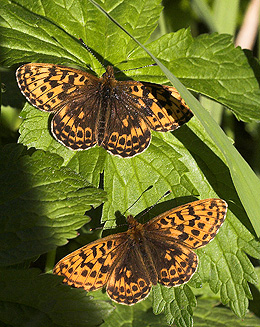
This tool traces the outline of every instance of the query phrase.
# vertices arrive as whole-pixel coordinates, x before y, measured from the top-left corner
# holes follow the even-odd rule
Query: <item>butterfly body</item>
[[[140,241],[144,236],[144,232],[143,225],[136,220],[132,215],[130,215],[127,217],[128,229],[127,234],[129,238],[130,239],[131,239],[137,243],[141,242]]]
[[[54,113],[51,123],[51,131],[53,135],[60,143],[73,150],[84,150],[97,145],[101,146],[111,153],[123,157],[131,157],[145,150],[149,145],[151,138],[151,130],[164,132],[174,130],[189,120],[193,115],[175,88],[152,83],[133,81],[119,81],[115,79],[113,67],[108,65],[105,73],[99,78],[86,72],[76,69],[58,65],[39,63],[30,63],[19,67],[16,73],[17,81],[21,91],[32,105],[41,110]]]
[[[108,294],[112,300],[122,304],[131,305],[140,301],[149,295],[152,285],[159,283],[168,287],[180,285],[188,282],[198,267],[198,259],[196,253],[192,250],[204,246],[214,238],[225,218],[227,207],[226,202],[220,199],[208,199],[192,202],[170,210],[152,219],[144,224],[139,223],[132,215],[127,217],[128,231],[108,236],[91,243],[70,254],[58,262],[54,269],[54,273],[64,276],[64,282],[75,287],[81,287],[88,291],[95,290],[105,286]]]

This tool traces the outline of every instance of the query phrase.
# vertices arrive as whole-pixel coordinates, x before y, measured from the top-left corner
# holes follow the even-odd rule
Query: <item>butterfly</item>
[[[96,290],[105,286],[107,293],[111,299],[118,303],[129,305],[135,304],[148,296],[152,286],[158,283],[168,287],[180,285],[188,282],[195,272],[198,265],[198,259],[196,254],[193,250],[204,246],[213,239],[224,221],[227,210],[227,204],[224,200],[211,198],[188,203],[165,212],[152,219],[144,224],[139,223],[132,215],[127,217],[128,231],[111,235],[97,240],[71,253],[59,261],[54,268],[53,273],[64,276],[63,282],[72,286],[90,291]]]
[[[123,157],[131,157],[144,151],[149,145],[151,138],[151,130],[165,132],[174,130],[191,119],[193,115],[191,111],[174,87],[145,82],[131,81],[119,81],[115,79],[113,67],[108,65],[105,72],[100,78],[81,70],[58,65],[42,63],[29,63],[18,68],[16,74],[18,84],[22,93],[31,104],[40,110],[54,113],[51,123],[51,131],[54,138],[68,148],[75,150],[84,150],[97,145],[101,146],[111,153]]]

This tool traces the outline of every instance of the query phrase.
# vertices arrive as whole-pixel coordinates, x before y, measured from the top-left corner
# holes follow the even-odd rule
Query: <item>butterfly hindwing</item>
[[[149,145],[151,138],[151,133],[148,125],[141,115],[138,114],[138,109],[135,103],[131,97],[127,97],[121,96],[120,100],[114,99],[111,103],[109,110],[110,115],[107,118],[107,122],[102,143],[102,146],[108,151],[116,155],[123,157],[130,157],[145,150]]]
[[[52,133],[58,141],[67,147],[74,150],[83,150],[94,146],[97,142],[98,137],[97,126],[98,121],[97,118],[97,112],[93,108],[91,99],[85,99],[79,98],[71,102],[67,102],[54,116],[52,120],[51,125]]]
[[[144,261],[139,250],[139,246],[134,246],[133,242],[128,242],[128,249],[118,262],[113,271],[108,281],[107,288],[107,292],[111,299],[119,303],[129,305],[135,304],[149,295],[152,285],[147,268],[144,264]]]
[[[163,285],[168,287],[180,285],[189,281],[192,276],[196,270],[198,262],[197,255],[191,250],[182,244],[164,237],[155,232],[147,232],[145,237],[147,244],[147,251],[149,251],[149,257],[151,258],[157,274],[157,280],[155,284],[158,282]]]

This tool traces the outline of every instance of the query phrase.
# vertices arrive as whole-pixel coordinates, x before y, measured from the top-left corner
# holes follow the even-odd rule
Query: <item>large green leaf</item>
[[[32,110],[32,107],[28,104],[26,104],[21,115],[24,120],[20,127],[21,134],[19,140],[19,142],[30,148],[32,147],[60,155],[64,160],[64,165],[67,165],[77,172],[84,172],[84,176],[92,183],[95,181],[95,185],[98,186],[100,174],[103,170],[106,154],[104,148],[96,147],[89,151],[79,152],[73,151],[61,145],[52,137],[50,133],[46,132],[46,127],[49,119],[48,114],[37,110]],[[100,168],[96,169],[92,166],[96,165]]]
[[[229,326],[233,327],[255,327],[259,326],[260,321],[259,317],[253,315],[252,312],[248,312],[243,319],[234,316],[231,310],[219,305],[218,299],[198,297],[197,306],[194,312],[194,327],[225,327]],[[130,307],[116,305],[116,309],[106,318],[103,327],[122,326],[130,326],[137,327],[145,323],[145,326],[158,326],[165,327],[170,325],[166,321],[164,316],[162,315],[153,316],[151,310],[151,300],[149,297],[147,300]],[[184,294],[181,298],[179,293],[178,297],[178,301],[175,307],[175,310],[181,313],[185,314],[184,308],[189,305]],[[188,326],[192,326],[189,320],[185,320],[180,314],[177,326],[187,327]],[[170,310],[174,311],[174,300],[172,303],[172,307],[169,306],[169,313]],[[101,299],[103,296],[94,296],[95,299]],[[166,292],[165,293],[165,297],[167,297]]]
[[[45,1],[40,4],[28,0],[10,1],[3,0],[0,12],[1,21],[0,22],[2,39],[1,44],[1,63],[8,66],[21,61],[36,61],[64,63],[74,63],[85,67],[87,62],[100,66],[92,56],[84,49],[78,39],[82,38],[97,54],[102,61],[114,63],[127,59],[128,53],[138,46],[133,40],[124,37],[124,32],[119,30],[114,24],[110,24],[106,17],[96,10],[89,0],[74,0],[63,5],[52,0]],[[141,5],[136,0],[118,1],[110,0],[102,3],[107,11],[119,18],[122,25],[126,26],[136,38],[142,42],[146,41],[156,26],[162,6],[158,6],[161,0],[143,0]]]
[[[260,181],[243,158],[239,154],[214,120],[210,115],[169,70],[146,48],[136,39],[132,36],[107,13],[105,12],[103,8],[97,5],[95,1],[89,0],[93,3],[95,3],[96,7],[107,16],[138,43],[143,50],[154,60],[171,82],[175,86],[199,119],[203,127],[206,131],[208,135],[216,144],[220,149],[224,156],[228,164],[234,184],[241,200],[248,214],[257,235],[260,235],[260,229],[257,218],[257,215],[260,210],[260,205],[258,199],[258,195],[260,191]]]
[[[245,121],[260,120],[260,93],[259,84],[254,72],[251,68],[251,63],[247,57],[240,48],[235,48],[232,42],[232,36],[225,34],[203,34],[193,40],[189,30],[181,30],[175,33],[170,33],[147,45],[147,49],[152,52],[154,56],[179,78],[184,85],[189,89],[202,94],[219,102],[231,110],[240,119]],[[160,76],[159,68],[150,67],[145,70],[141,69],[137,74],[139,80],[147,79],[147,75],[154,75],[150,79],[157,82],[164,83],[168,81],[164,77]],[[147,55],[143,50],[139,48],[130,57],[127,64],[133,67],[137,67],[143,62],[148,62]],[[142,73],[148,74],[143,76]]]
[[[167,190],[172,190],[171,197],[177,198],[183,196],[197,195],[198,193],[195,187],[186,176],[187,169],[181,159],[180,154],[160,138],[153,136],[153,142],[145,152],[130,159],[126,160],[113,156],[108,156],[106,161],[104,175],[104,187],[108,194],[108,200],[103,209],[103,221],[115,219],[115,212],[119,210],[122,214],[134,202],[139,194],[149,186],[153,186],[153,188],[144,194],[135,206],[127,213],[136,214],[154,204],[156,200],[160,198]]]
[[[180,153],[189,171],[186,175],[192,183],[196,185],[201,198],[215,196],[210,190],[210,185],[220,198],[224,198],[229,200],[229,210],[226,220],[219,233],[213,241],[205,247],[198,251],[200,265],[198,271],[201,281],[208,282],[212,290],[216,293],[220,291],[220,295],[222,302],[230,305],[230,306],[238,316],[244,316],[248,303],[247,297],[251,298],[247,283],[248,282],[256,284],[257,278],[253,266],[248,259],[245,254],[246,253],[253,257],[260,258],[260,245],[245,227],[247,225],[248,229],[252,229],[250,222],[235,192],[229,170],[225,164],[218,155],[219,151],[213,142],[206,141],[206,132],[198,131],[199,137],[194,133],[197,129],[201,130],[194,120],[190,125],[190,130],[186,127],[181,129],[175,134],[176,138],[171,139],[168,135],[163,136],[172,147]],[[194,160],[189,160],[192,153]],[[238,217],[244,223],[242,224],[237,218]],[[185,135],[185,139],[181,136]]]
[[[68,238],[77,236],[76,230],[90,220],[84,215],[86,210],[99,205],[106,199],[104,191],[95,188],[80,175],[68,168],[61,166],[63,162],[62,158],[57,155],[39,150],[30,155],[23,153],[24,146],[18,145],[11,145],[0,149],[0,173],[1,195],[0,204],[1,218],[1,227],[0,266],[6,266],[19,263],[33,258],[54,249],[59,245],[65,244]]]
[[[116,305],[116,309],[108,317],[104,319],[105,321],[102,327],[111,327],[115,326],[122,327],[129,326],[133,327],[137,327],[141,326],[145,324],[146,327],[154,327],[156,326],[165,327],[169,326],[162,315],[154,316],[154,315],[151,309],[151,299],[146,300],[136,304],[135,306],[128,307],[121,305]]]
[[[26,270],[2,269],[0,272],[0,281],[1,285],[0,292],[0,320],[1,326],[11,326],[24,327],[28,326],[47,327],[66,326],[71,327],[96,326],[101,324],[104,319],[114,308],[106,301],[95,301],[85,294],[84,290],[71,290],[68,286],[60,285],[61,278],[48,274],[40,274],[40,270],[34,269]]]
[[[241,200],[249,216],[250,221],[254,227],[256,234],[260,236],[260,227],[258,223],[257,216],[260,210],[260,204],[258,200],[258,195],[260,191],[260,181],[246,162],[236,150],[215,121],[210,115],[179,81],[155,56],[127,31],[112,17],[100,6],[93,0],[89,0],[113,22],[118,26],[139,45],[157,64],[171,82],[175,86],[199,119],[209,138],[211,138],[220,149],[226,160],[235,186]],[[259,64],[256,70],[259,71]],[[257,93],[259,93],[259,88],[257,88]]]

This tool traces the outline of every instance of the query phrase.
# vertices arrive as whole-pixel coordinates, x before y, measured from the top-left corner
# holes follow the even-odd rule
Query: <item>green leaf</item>
[[[31,155],[26,154],[22,145],[9,145],[0,149],[0,182],[2,189],[0,200],[1,206],[0,210],[2,215],[1,226],[0,266],[6,266],[19,263],[54,249],[59,245],[67,244],[67,239],[77,236],[76,230],[90,220],[84,215],[86,210],[99,205],[105,200],[105,192],[92,186],[80,175],[65,167],[61,167],[63,159],[57,155],[37,150]]]
[[[66,285],[60,285],[61,278],[48,274],[40,274],[40,271],[35,269],[25,270],[18,270],[9,269],[0,271],[0,282],[1,286],[0,291],[0,321],[6,325],[23,327],[28,326],[46,327],[63,326],[73,327],[94,326],[101,324],[103,320],[114,308],[106,301],[98,300],[100,301],[93,300],[90,296],[86,296],[86,291],[78,289],[72,289]]]
[[[236,318],[231,311],[226,308],[221,307],[217,306],[219,304],[213,300],[205,299],[198,299],[198,303],[197,307],[194,312],[194,327],[209,327],[207,326],[215,327],[227,327],[225,326],[234,327],[257,327],[260,323],[260,319],[249,312],[243,319]]]
[[[107,155],[105,150],[101,147],[94,147],[91,151],[74,153],[70,160],[66,166],[79,173],[87,179],[91,183],[98,188],[100,181],[100,174],[103,172]],[[70,154],[73,152],[69,150]],[[59,151],[60,149],[63,147],[59,147]]]
[[[260,227],[257,220],[257,215],[260,210],[260,204],[258,200],[258,195],[260,192],[260,181],[246,162],[236,150],[221,129],[210,115],[171,72],[146,48],[126,30],[113,18],[100,7],[94,0],[90,0],[97,8],[107,16],[128,35],[154,60],[171,82],[175,86],[187,103],[192,109],[208,135],[221,150],[226,160],[231,173],[231,175],[240,198],[249,216],[251,222],[254,227],[256,234],[260,236]],[[259,87],[257,90],[260,93]]]
[[[162,139],[158,137],[159,133],[153,133],[152,142],[148,149],[143,153],[133,158],[125,159],[109,155],[102,148],[96,147],[86,151],[80,152],[71,151],[53,139],[49,133],[42,132],[48,123],[48,116],[46,113],[32,109],[28,104],[23,111],[23,117],[25,119],[20,128],[21,134],[19,141],[27,146],[39,148],[56,153],[64,157],[65,161],[64,163],[82,175],[97,186],[99,182],[100,174],[104,169],[104,187],[108,194],[109,198],[103,209],[103,221],[115,219],[115,212],[119,211],[122,213],[134,202],[139,194],[151,184],[155,187],[143,196],[135,207],[133,208],[131,213],[136,214],[148,207],[166,191],[172,188],[172,195],[175,197],[198,194],[195,186],[191,184],[185,175],[186,169],[184,164],[180,159],[180,155]],[[134,188],[135,192],[131,192]]]
[[[24,120],[20,127],[20,133],[19,142],[30,148],[31,147],[44,150],[53,153],[55,153],[64,158],[64,165],[66,165],[75,171],[82,174],[90,182],[97,186],[99,185],[100,174],[104,168],[106,153],[104,149],[100,147],[96,147],[88,151],[81,152],[73,151],[65,147],[55,140],[46,129],[46,126],[48,126],[49,116],[47,113],[34,109],[27,103],[24,108],[21,115]]]
[[[167,143],[172,146],[179,152],[189,171],[186,175],[190,180],[196,186],[201,198],[212,197],[216,196],[209,189],[211,184],[211,186],[220,198],[230,199],[228,214],[224,224],[213,241],[203,248],[197,251],[199,258],[199,266],[198,273],[202,282],[208,282],[210,287],[214,293],[220,292],[222,302],[230,305],[234,312],[239,316],[245,315],[248,302],[247,298],[251,298],[251,294],[248,290],[247,282],[255,284],[257,279],[253,266],[245,254],[246,253],[253,257],[260,258],[260,243],[256,241],[252,235],[237,218],[237,217],[246,225],[251,229],[250,223],[234,190],[228,168],[218,155],[220,154],[214,143],[206,141],[206,133],[200,130],[200,138],[194,134],[194,130],[199,129],[195,121],[189,124],[190,130],[186,127],[181,129],[175,133],[177,139],[172,139],[165,135],[162,136],[167,139]],[[195,160],[190,160],[191,153]],[[185,134],[185,138],[181,137]]]
[[[249,308],[253,313],[259,317],[260,317],[260,266],[256,267],[256,272],[258,279],[258,284],[251,287],[253,298],[253,299],[254,300],[250,301]]]
[[[1,127],[5,130],[9,129],[12,133],[13,132],[17,131],[22,120],[21,119],[19,116],[19,111],[16,109],[12,107],[8,106],[3,106],[2,104],[1,109],[1,123],[2,123]],[[1,130],[1,136],[6,136],[3,132],[3,130]]]
[[[257,81],[246,58],[241,50],[235,49],[228,36],[221,36],[214,34],[211,36],[201,36],[194,42],[189,34],[180,31],[176,38],[179,42],[177,47],[175,38],[171,41],[172,35],[163,37],[163,44],[156,40],[151,50],[156,49],[161,53],[160,59],[169,61],[169,67],[177,71],[179,66],[183,70],[181,63],[186,61],[182,59],[187,55],[191,56],[186,62],[186,65],[196,59],[196,65],[200,63],[200,67],[196,73],[199,77],[197,85],[203,85],[202,81],[206,77],[201,72],[205,72],[209,71],[211,75],[210,84],[207,80],[204,84],[204,92],[200,86],[201,92],[215,98],[219,95],[223,98],[217,100],[223,103],[225,98],[230,105],[240,116],[249,113],[248,117],[255,119],[259,116],[259,103],[258,99],[260,94]],[[188,93],[170,73],[158,62],[160,66],[175,85],[182,89],[182,93],[190,106],[199,118],[201,123],[206,130],[208,134],[220,148],[226,159],[232,175],[236,188],[243,203],[246,209],[257,234],[260,232],[256,217],[260,209],[257,197],[260,191],[260,185],[259,181],[249,167],[210,116],[194,99],[190,98]],[[196,77],[190,74],[196,70],[188,65],[187,70],[189,76],[183,76],[183,80],[192,82]],[[174,53],[181,53],[180,62],[175,64],[175,61],[171,67],[170,62],[175,58]],[[233,70],[234,64],[239,65],[237,61],[241,64],[236,71],[238,75],[233,79],[234,73],[230,74],[230,70]],[[244,110],[240,112],[235,108],[238,104]],[[239,77],[243,76],[238,88],[237,82]],[[178,51],[171,47],[172,42],[176,49],[185,49]],[[205,69],[204,57],[209,69]],[[220,80],[224,75],[227,80]],[[225,62],[227,56],[230,60]],[[219,88],[217,92],[215,90],[216,86]],[[228,99],[229,94],[231,94],[230,101]],[[252,112],[247,109],[252,107]],[[34,139],[39,139],[36,135]],[[214,58],[214,64],[211,63]],[[215,72],[221,71],[221,74]],[[214,66],[216,60],[217,65]],[[231,60],[232,64],[228,64]],[[156,67],[152,68],[156,71]],[[217,80],[213,79],[217,76]],[[137,63],[136,61],[130,64]],[[215,85],[215,88],[210,85]],[[192,87],[198,91],[200,90]]]
[[[38,61],[58,63],[73,63],[86,68],[86,62],[100,68],[94,57],[90,55],[77,39],[81,37],[87,41],[89,47],[93,49],[108,62],[115,64],[127,60],[127,67],[139,67],[151,62],[142,49],[133,50],[137,47],[134,42],[129,40],[115,24],[108,24],[106,17],[95,10],[90,2],[86,0],[84,13],[78,14],[78,8],[75,12],[72,20],[72,12],[65,8],[58,7],[53,1],[47,4],[46,8],[31,6],[28,0],[19,2],[33,11],[33,13],[13,3],[3,5],[2,14],[3,23],[0,32],[2,36],[3,60],[16,60],[11,62],[2,61],[5,66],[22,61]],[[147,47],[167,68],[175,73],[188,88],[212,98],[228,107],[241,119],[247,121],[260,118],[260,93],[257,80],[251,68],[247,58],[241,49],[235,48],[229,35],[203,35],[194,40],[188,31],[181,30],[177,33],[170,33],[151,43]],[[142,11],[137,7],[135,1],[124,1],[115,6],[112,1],[106,3],[105,9],[119,19],[121,25],[129,27],[128,31],[141,42],[145,42],[157,24],[153,22],[159,16],[160,6],[151,5],[151,1],[143,1]],[[127,74],[144,80],[149,74],[151,82],[158,75],[157,82],[167,82],[159,68],[153,67],[147,70],[143,69]],[[55,20],[57,9],[59,13],[59,24],[68,33],[64,32],[48,19],[35,15],[45,13],[46,16]],[[81,21],[91,22],[92,27],[86,30]],[[13,43],[16,38],[25,45],[18,45]],[[128,15],[119,15],[123,11],[127,11]],[[78,3],[74,0],[73,4],[76,8]],[[145,28],[140,22],[146,21]],[[41,53],[37,50],[41,44]],[[28,52],[28,41],[31,48]],[[27,38],[19,34],[25,33]],[[14,34],[10,40],[10,33]],[[120,64],[121,70],[125,67]],[[104,26],[105,31],[101,32]],[[109,35],[109,42],[106,36]],[[4,54],[8,52],[8,57]],[[146,71],[146,76],[142,73]]]
[[[36,60],[46,62],[75,63],[79,65],[84,63],[84,58],[89,55],[82,47],[80,42],[76,42],[70,37],[69,39],[67,33],[48,19],[33,13],[30,9],[32,3],[26,0],[23,8],[21,1],[18,4],[14,2],[3,0],[1,4],[0,14],[1,54],[0,58],[2,66],[10,66],[18,62]],[[46,5],[51,9],[49,0]]]
[[[0,12],[2,18],[0,22],[2,39],[1,46],[1,63],[7,66],[23,61],[38,61],[58,63],[75,63],[84,67],[86,60],[94,65],[100,67],[94,57],[90,55],[77,39],[82,38],[88,45],[98,53],[99,58],[103,61],[116,63],[118,61],[127,60],[127,56],[137,45],[129,38],[125,38],[124,32],[119,30],[114,24],[110,24],[107,18],[102,15],[88,0],[75,0],[68,4],[61,5],[55,1],[45,1],[40,5],[36,5],[29,0],[21,0],[18,5],[16,2],[3,0]],[[156,26],[162,7],[157,5],[162,1],[146,0],[140,4],[134,0],[127,1],[107,1],[103,4],[106,10],[120,19],[120,23],[126,27],[140,42],[146,42]]]
[[[245,228],[243,228],[234,216],[230,214],[228,218],[215,241],[210,243],[205,249],[198,250],[200,261],[198,272],[203,282],[207,281],[213,292],[216,293],[220,291],[221,300],[223,304],[228,304],[235,313],[240,317],[244,317],[248,307],[248,298],[251,298],[251,292],[249,291],[247,282],[253,283],[257,283],[257,277],[254,268],[247,257],[244,252],[244,248],[239,248],[238,243],[241,239],[245,240],[247,239],[249,243],[253,241],[252,237]],[[258,249],[258,258],[260,258],[260,244],[255,241],[253,242],[256,243],[251,245],[252,249]]]
[[[180,286],[182,287],[169,288],[163,287],[158,284],[153,289],[153,309],[155,314],[159,314],[162,312],[164,312],[166,320],[169,325],[173,325],[173,321],[178,327],[186,327],[193,326],[192,313],[192,307],[196,307],[196,300],[191,290],[188,285]]]
[[[122,213],[134,202],[139,194],[149,186],[153,186],[153,188],[144,194],[135,206],[131,208],[131,214],[135,215],[153,204],[168,190],[172,190],[172,194],[166,198],[177,198],[181,196],[187,196],[198,193],[196,189],[185,175],[187,171],[185,165],[181,160],[181,155],[154,133],[153,136],[153,141],[147,150],[142,154],[126,160],[113,156],[108,155],[104,172],[104,187],[108,194],[108,200],[103,209],[103,221],[115,219],[115,212],[119,211]],[[169,134],[170,139],[173,136]]]
[[[141,302],[129,307],[122,305],[115,304],[115,309],[109,316],[109,317],[104,319],[105,321],[102,327],[115,327],[113,326],[123,327],[127,326],[136,327],[142,326],[144,323],[146,327],[151,327],[156,326],[165,327],[170,326],[166,322],[163,315],[155,316],[152,311],[151,304],[151,297]]]
[[[196,38],[192,38],[189,30],[181,30],[175,33],[170,33],[163,36],[159,39],[147,45],[147,49],[162,63],[189,89],[207,96],[221,103],[231,110],[240,119],[246,121],[259,120],[260,116],[260,93],[258,81],[252,68],[256,71],[257,67],[250,67],[253,65],[242,50],[234,46],[231,35],[214,33],[210,35],[204,34]],[[144,80],[148,78],[152,81],[159,83],[169,83],[167,79],[161,75],[159,67],[152,67],[133,72],[132,76],[138,76],[138,80]],[[139,48],[131,55],[128,61],[123,67],[136,67],[140,66],[142,62],[146,64],[152,61],[147,59],[147,55],[143,49]],[[259,70],[259,61],[256,65]]]
[[[26,118],[22,127],[20,142],[57,153],[65,159],[64,163],[85,177],[95,185],[99,185],[99,174],[104,168],[104,185],[109,194],[109,203],[104,209],[103,220],[114,220],[117,211],[123,212],[140,194],[147,186],[154,185],[153,189],[145,194],[139,203],[130,210],[134,214],[153,204],[166,190],[171,189],[178,199],[166,201],[154,208],[150,214],[164,211],[178,204],[190,201],[190,195],[197,195],[201,198],[218,196],[229,201],[230,211],[252,230],[250,223],[237,194],[230,175],[230,170],[237,186],[236,171],[240,171],[243,181],[252,179],[251,184],[238,185],[239,196],[252,197],[251,201],[245,206],[253,205],[254,211],[249,214],[251,219],[257,211],[259,204],[250,193],[258,183],[241,159],[207,115],[176,81],[176,86],[180,89],[201,122],[194,118],[185,126],[173,133],[154,133],[151,145],[144,153],[131,159],[122,159],[111,156],[98,148],[78,153],[65,149],[50,137],[48,127],[48,116],[29,106],[23,111]],[[120,62],[128,60],[125,64],[120,64],[120,68],[141,66],[152,61],[140,50],[133,51],[136,47],[132,40],[87,2],[80,9],[78,1],[72,1],[70,10],[66,7],[56,7],[56,3],[51,2],[45,7],[36,6],[30,1],[23,1],[20,7],[12,2],[3,1],[4,28],[0,31],[3,37],[2,45],[3,61],[6,65],[24,60],[45,61],[56,63],[71,63],[85,67],[88,62],[100,75],[100,65],[81,45],[76,39],[82,37],[102,61],[110,62],[118,66]],[[226,104],[244,119],[259,119],[259,92],[253,72],[240,49],[235,49],[227,36],[213,35],[192,39],[188,31],[180,31],[176,34],[167,35],[149,45],[162,61],[180,77],[185,84],[195,90]],[[245,313],[247,298],[251,296],[246,281],[256,282],[252,266],[243,251],[258,257],[258,244],[237,219],[232,231],[233,215],[229,214],[228,218],[213,242],[198,252],[201,262],[199,270],[189,285],[193,285],[200,280],[209,281],[211,288],[215,291],[221,290],[222,300],[229,304],[239,316]],[[132,33],[143,42],[149,37],[157,15],[161,8],[153,6],[151,1],[124,1],[120,3],[113,1],[106,1],[104,5],[106,10],[123,25],[134,20],[121,13],[129,9],[130,16],[137,12],[139,16],[132,28]],[[191,325],[191,313],[192,294],[184,293],[188,300],[182,308],[177,305],[183,301],[183,292],[177,288],[173,291],[179,294],[179,302],[168,299],[169,306],[163,298],[158,295],[156,302],[164,301],[165,305],[159,308],[166,310],[168,322],[176,318],[180,325]],[[126,73],[138,79],[144,76],[147,81],[168,81],[157,67],[153,66]],[[230,79],[230,66],[237,68],[235,77],[239,80],[239,87],[245,82],[240,76],[246,76],[249,84],[243,84],[243,91]],[[219,245],[222,233],[230,241],[235,249],[226,252]],[[154,21],[146,29],[145,24],[151,11],[154,15]],[[24,41],[27,34],[33,36],[30,40],[30,51],[26,52],[29,47]],[[224,273],[219,272],[215,257],[219,258]],[[240,280],[234,276],[233,262],[238,269]],[[132,314],[135,307],[124,307],[125,312]],[[159,63],[172,82],[174,77]],[[216,73],[219,69],[223,73],[216,78]],[[204,81],[204,75],[209,79]],[[73,225],[70,230],[76,230]],[[9,52],[12,58],[8,58]]]

